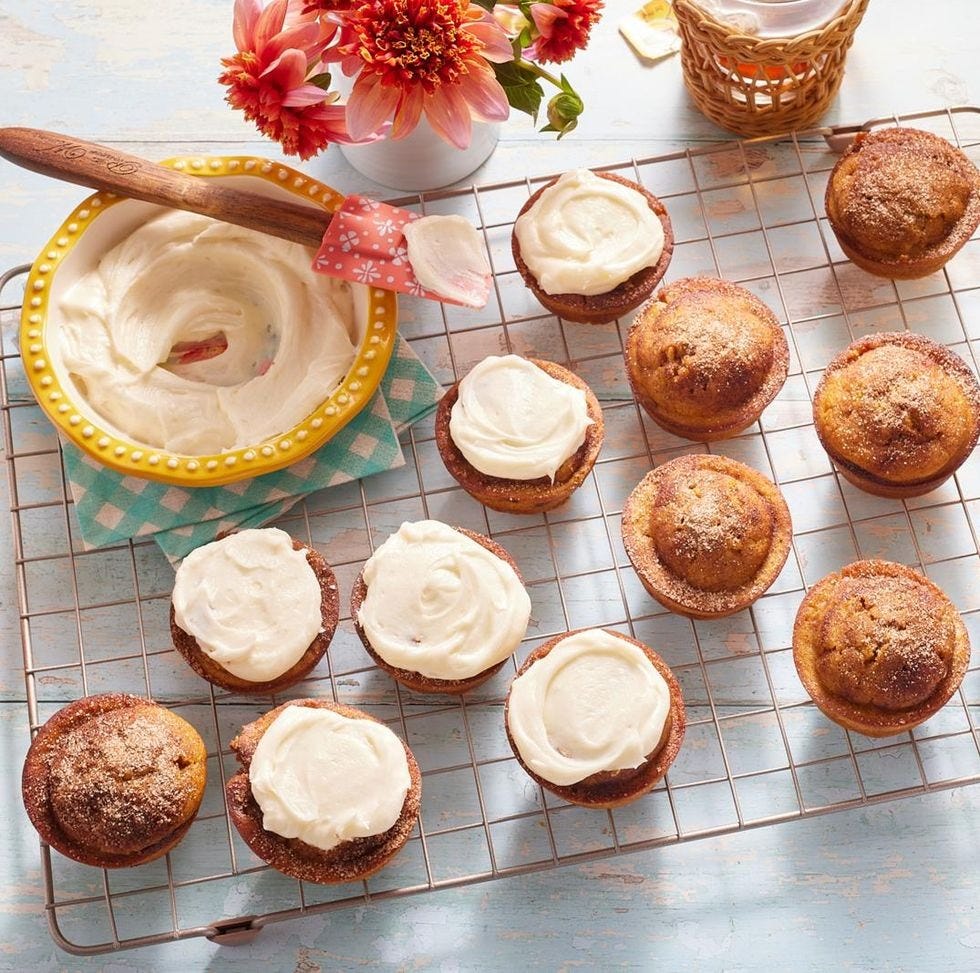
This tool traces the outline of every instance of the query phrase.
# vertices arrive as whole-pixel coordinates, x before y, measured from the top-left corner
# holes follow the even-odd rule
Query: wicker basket
[[[809,127],[826,111],[841,84],[846,54],[870,0],[851,0],[835,18],[822,27],[793,38],[760,38],[742,33],[714,19],[691,0],[673,0],[682,39],[681,56],[685,83],[699,109],[716,124],[742,135],[765,135]]]

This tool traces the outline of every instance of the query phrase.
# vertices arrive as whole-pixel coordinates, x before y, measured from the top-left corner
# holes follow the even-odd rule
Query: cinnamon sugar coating
[[[411,750],[403,743],[411,779],[399,819],[383,834],[350,839],[328,850],[317,848],[297,838],[286,838],[263,828],[263,812],[252,794],[248,773],[250,765],[261,737],[286,707],[295,706],[328,709],[346,718],[380,722],[362,711],[321,698],[289,700],[245,726],[230,745],[243,768],[227,782],[225,793],[229,816],[245,842],[256,855],[282,873],[301,880],[322,884],[343,883],[368,878],[386,865],[404,845],[415,826],[419,814],[421,795],[421,774]]]
[[[928,132],[904,128],[891,128],[869,133],[859,133],[835,166],[827,186],[824,207],[843,251],[859,266],[872,273],[894,278],[922,277],[939,269],[963,246],[980,223],[980,174],[967,157],[943,138]]]
[[[894,332],[867,336],[852,343],[830,363],[815,392],[813,408],[815,427],[824,448],[846,478],[868,492],[895,497],[911,497],[932,491],[948,478],[968,458],[980,434],[980,387],[966,363],[948,348],[914,333]]]
[[[513,513],[535,513],[550,510],[564,503],[585,480],[595,463],[602,445],[604,430],[603,414],[597,398],[587,384],[571,371],[552,362],[529,358],[528,360],[553,378],[585,392],[588,416],[593,422],[587,427],[582,445],[556,472],[553,481],[545,476],[530,480],[507,479],[483,473],[470,464],[452,440],[450,425],[452,409],[458,399],[459,382],[450,387],[438,404],[435,422],[436,444],[446,469],[468,493],[485,506],[498,511]]]
[[[597,176],[619,183],[632,189],[644,196],[650,208],[661,222],[664,233],[664,247],[658,262],[652,267],[643,268],[608,292],[591,296],[574,294],[549,294],[540,287],[534,275],[524,262],[516,233],[512,234],[512,252],[516,267],[526,285],[545,308],[565,320],[581,323],[599,324],[613,321],[634,309],[647,298],[663,277],[672,256],[674,241],[671,223],[665,207],[659,199],[639,184],[611,173],[595,172]],[[525,203],[514,222],[527,212],[538,200],[543,192],[557,181],[557,177],[537,190]]]
[[[787,559],[791,538],[789,510],[775,485],[760,473],[727,457],[703,454],[675,458],[650,472],[631,493],[623,509],[622,530],[625,549],[646,591],[672,611],[695,617],[716,617],[731,614],[752,604],[775,580]]]
[[[854,563],[818,582],[809,592],[798,611],[793,638],[794,658],[800,677],[815,703],[828,717],[846,727],[871,736],[886,736],[910,729],[941,709],[961,682],[971,653],[966,629],[958,613],[940,589],[916,571],[892,562],[868,560]]]
[[[170,610],[170,625],[172,641],[176,649],[196,673],[213,684],[232,692],[243,694],[270,694],[279,692],[304,679],[324,656],[334,635],[339,619],[339,594],[335,574],[318,551],[292,539],[293,550],[303,551],[321,589],[321,630],[295,664],[275,679],[261,682],[253,682],[235,675],[221,665],[203,651],[194,636],[184,630],[177,624],[172,603]]]
[[[358,613],[369,589],[364,581],[362,569],[355,580],[352,589],[350,610],[355,630],[366,650],[378,667],[411,690],[419,693],[459,695],[476,688],[494,676],[507,663],[506,659],[468,678],[455,680],[441,679],[391,665],[375,651],[358,619]],[[453,529],[477,543],[510,566],[522,585],[524,580],[515,561],[503,547],[484,535],[453,525]]]
[[[185,835],[199,808],[206,781],[206,750],[198,733],[185,720],[151,700],[125,694],[115,693],[81,698],[62,709],[39,730],[26,757],[22,781],[24,801],[29,817],[44,840],[67,857],[83,863],[104,867],[120,867],[140,864],[163,855]]]
[[[528,775],[545,789],[574,804],[592,808],[614,808],[631,802],[649,792],[664,776],[677,757],[686,732],[686,714],[680,686],[669,667],[657,653],[647,645],[620,632],[605,629],[610,634],[629,642],[641,650],[667,683],[670,697],[670,707],[663,733],[656,747],[638,767],[597,773],[571,785],[558,785],[537,775],[524,762],[510,731],[508,718],[509,692],[504,711],[504,723],[508,741],[517,761]],[[544,658],[563,640],[584,630],[578,629],[557,635],[530,653],[514,677],[522,675],[536,662]]]
[[[665,287],[638,312],[627,338],[625,356],[628,377],[637,400],[656,422],[672,434],[706,442],[733,436],[755,422],[783,385],[788,372],[789,354],[787,340],[773,312],[747,289],[714,277],[683,278]]]

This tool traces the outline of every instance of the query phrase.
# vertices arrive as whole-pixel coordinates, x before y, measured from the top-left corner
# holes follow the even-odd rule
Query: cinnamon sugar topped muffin
[[[888,497],[913,497],[935,490],[966,460],[980,436],[980,387],[966,363],[951,350],[920,335],[904,332],[874,334],[855,341],[829,364],[814,394],[813,411],[816,431],[825,449],[844,477],[865,491]]]
[[[835,166],[827,186],[825,204],[830,223],[846,256],[868,272],[892,278],[912,278],[925,276],[939,269],[965,244],[980,223],[980,175],[970,159],[944,139],[929,132],[905,128],[892,128],[868,133],[859,133]]]
[[[970,648],[966,629],[958,613],[940,589],[913,569],[891,562],[868,560],[853,563],[819,581],[809,592],[798,610],[793,637],[794,659],[803,684],[819,708],[839,725],[872,736],[886,736],[908,730],[927,719],[946,703],[961,682],[969,660]]]
[[[119,692],[82,698],[61,709],[38,731],[25,760],[22,781],[24,803],[29,817],[43,839],[66,856],[82,863],[109,868],[137,865],[158,858],[177,844],[188,831],[202,800],[206,779],[206,750],[198,732],[182,718],[151,700]]]
[[[788,507],[775,485],[762,474],[724,456],[701,454],[679,457],[651,471],[630,494],[622,512],[622,531],[625,549],[645,589],[670,610],[694,617],[716,617],[731,614],[748,606],[771,586],[785,563],[790,548],[791,528]]]
[[[783,385],[788,371],[789,353],[786,339],[773,312],[747,289],[714,277],[683,278],[665,287],[639,311],[629,332],[625,353],[627,373],[638,403],[668,432],[694,440],[707,441],[731,437],[755,422]]]

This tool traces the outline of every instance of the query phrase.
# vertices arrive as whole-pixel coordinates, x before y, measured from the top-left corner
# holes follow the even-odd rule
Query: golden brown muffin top
[[[707,417],[745,405],[762,390],[775,366],[782,366],[776,390],[784,379],[789,357],[785,337],[773,312],[749,291],[729,282],[707,277],[683,278],[662,289],[638,314],[630,338],[635,377],[656,409],[677,424],[699,424]]]
[[[651,471],[631,493],[623,509],[622,532],[627,553],[646,589],[671,609],[700,617],[729,614],[747,606],[771,585],[783,567],[790,548],[791,524],[787,505],[774,484],[759,472],[725,456],[699,454],[679,457]]]
[[[187,807],[198,798],[194,778],[184,771],[202,757],[168,712],[156,706],[121,708],[82,723],[64,735],[51,761],[50,796],[55,817],[66,835],[75,841],[103,852],[118,854],[137,851],[164,838],[184,821]]]
[[[828,187],[827,210],[839,228],[860,251],[871,257],[885,260],[903,257],[915,258],[944,242],[971,207],[976,207],[980,181],[977,170],[965,155],[939,136],[914,129],[894,128],[859,135],[835,167]]]
[[[841,578],[826,601],[816,640],[816,671],[827,691],[859,705],[871,705],[890,710],[908,709],[928,699],[948,673],[957,635],[950,613],[938,605],[933,591],[907,576],[870,575]]]
[[[908,483],[935,478],[962,462],[975,444],[980,426],[980,388],[966,364],[952,351],[922,336],[904,332],[876,334],[855,341],[829,365],[814,395],[814,416],[818,435],[832,458],[889,483]]]

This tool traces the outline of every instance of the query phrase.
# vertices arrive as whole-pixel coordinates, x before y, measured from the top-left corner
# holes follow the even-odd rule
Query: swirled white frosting
[[[641,193],[618,182],[600,177],[585,168],[566,172],[552,185],[544,189],[535,204],[517,220],[514,229],[520,248],[521,257],[545,293],[592,296],[608,292],[642,269],[656,265],[662,255],[665,242],[663,225]]]
[[[188,554],[177,569],[172,598],[175,619],[180,628],[195,638],[202,651],[231,674],[254,683],[276,679],[298,662],[322,628],[320,585],[302,550],[294,550],[290,536],[277,528],[244,530],[200,547]]]
[[[297,838],[317,848],[328,850],[348,840],[383,834],[399,819],[411,781],[405,750],[397,736],[385,726],[366,719],[351,719],[326,709],[292,705],[281,712],[263,734],[255,750],[248,772],[251,790],[262,811],[264,829],[286,838]]]
[[[442,523],[430,520],[403,524],[367,561],[362,574],[368,591],[358,613],[359,622],[375,652],[389,664],[430,678],[453,680],[470,678],[502,661],[513,652],[526,632],[531,606],[530,599],[515,571],[508,563],[463,534]]]
[[[576,783],[596,773],[639,767],[657,747],[669,716],[670,694],[666,681],[642,651],[627,640],[602,629],[590,629],[566,637],[512,682],[507,709],[508,728],[523,762],[540,777],[560,786]]]
[[[449,427],[452,440],[469,463],[483,474],[515,480],[530,480],[545,476],[553,479],[556,472],[582,445],[588,427],[591,423],[584,391],[552,377],[532,363],[518,356],[491,356],[478,363],[459,383],[458,398],[452,408]]]
[[[311,270],[311,252],[300,245],[186,212],[169,211],[149,220],[105,254],[96,268],[76,280],[58,304],[60,323],[56,367],[71,378],[80,395],[115,433],[145,445],[195,455],[239,448],[286,431],[307,416],[334,389],[352,363],[355,354],[352,285]],[[214,358],[181,361],[181,350],[222,335],[228,347]]]

